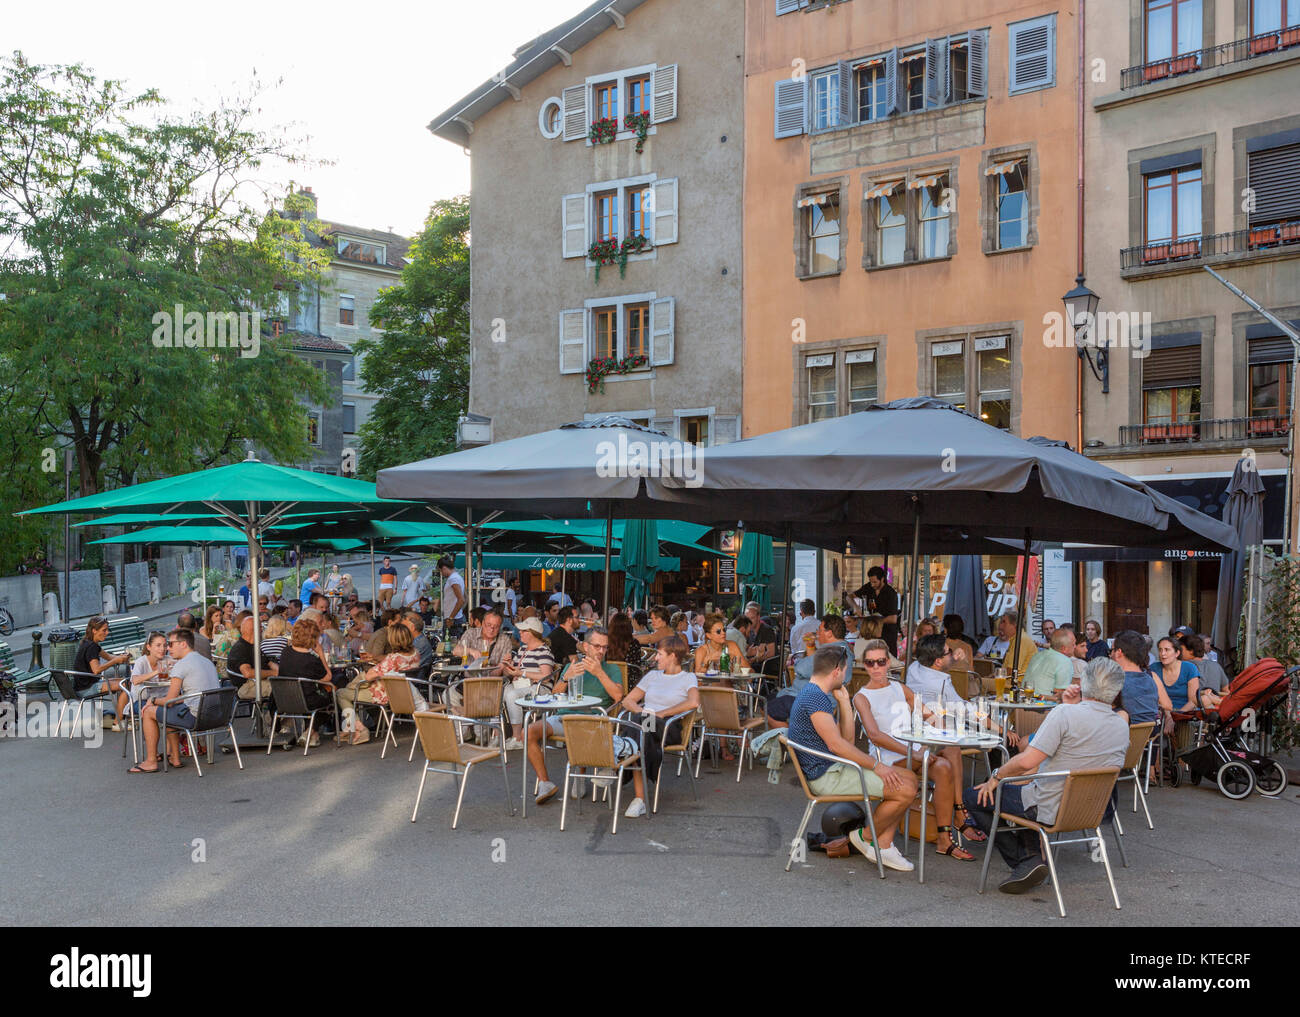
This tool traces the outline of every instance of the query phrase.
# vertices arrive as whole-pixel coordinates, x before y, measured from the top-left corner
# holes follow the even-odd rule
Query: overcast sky
[[[582,10],[589,0],[500,0],[464,4],[450,0],[403,4],[288,3],[283,0],[234,0],[218,5],[189,5],[170,0],[69,0],[54,5],[5,3],[3,51],[21,50],[34,63],[85,63],[101,77],[123,78],[140,91],[151,86],[182,108],[215,106],[222,96],[247,90],[255,69],[259,81],[284,80],[262,103],[264,126],[289,125],[308,138],[306,154],[334,165],[273,170],[273,179],[309,184],[317,194],[321,218],[411,234],[419,228],[432,201],[469,190],[469,160],[459,147],[431,135],[428,121],[508,63],[515,48]]]

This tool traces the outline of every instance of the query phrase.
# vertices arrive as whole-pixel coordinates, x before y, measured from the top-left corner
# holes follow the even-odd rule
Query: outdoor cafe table
[[[1036,699],[1024,702],[1016,702],[1004,699],[989,699],[990,720],[1003,727],[1001,717],[1014,710],[1041,711],[1049,711],[1059,705],[1056,701]]]
[[[598,706],[603,701],[598,697],[585,695],[580,698],[571,699],[564,695],[558,695],[551,693],[539,699],[535,697],[523,697],[516,700],[516,705],[523,709],[523,728],[525,735],[525,749],[522,762],[521,818],[526,818],[528,760],[526,746],[527,733],[531,717],[540,717],[547,712],[558,709],[580,709]],[[545,735],[541,744],[545,753]]]
[[[908,745],[907,767],[910,771],[914,747],[921,747],[923,751],[920,781],[920,827],[918,847],[918,882],[924,883],[924,864],[926,851],[926,839],[927,811],[925,798],[928,779],[928,769],[932,748],[946,748],[951,746],[980,749],[985,755],[987,768],[987,752],[1001,744],[1001,739],[991,734],[970,733],[959,735],[953,731],[941,731],[926,724],[921,734],[915,734],[910,730],[900,733],[890,733],[895,739]]]

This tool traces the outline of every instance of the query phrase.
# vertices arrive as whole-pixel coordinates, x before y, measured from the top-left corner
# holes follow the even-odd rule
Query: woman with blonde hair
[[[290,643],[290,627],[283,615],[273,615],[265,625],[260,645],[263,654],[268,658],[278,661],[282,653]]]

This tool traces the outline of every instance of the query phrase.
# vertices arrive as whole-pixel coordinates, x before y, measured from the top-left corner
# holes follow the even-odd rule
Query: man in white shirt
[[[512,580],[506,587],[504,593],[505,597],[506,619],[513,622],[517,612],[518,596],[518,580]]]
[[[273,583],[270,580],[270,574],[269,569],[262,568],[259,573],[260,579],[258,586],[258,596],[267,598],[268,607],[274,608],[276,604],[276,597]]]
[[[955,704],[962,701],[952,684],[950,676],[940,668],[952,656],[947,646],[946,636],[934,634],[919,639],[915,651],[915,658],[906,674],[906,685],[926,702],[940,701],[946,704]]]
[[[444,555],[439,559],[438,566],[443,582],[441,601],[441,611],[445,622],[450,626],[453,636],[459,636],[463,630],[465,622],[465,609],[467,604],[464,578],[454,569],[454,559],[449,555]]]
[[[815,638],[820,624],[818,619],[815,615],[816,606],[813,600],[805,599],[800,602],[800,620],[790,629],[790,647],[792,655],[796,660],[802,657],[807,653],[805,636],[811,636]]]
[[[412,564],[408,570],[408,574],[403,580],[401,588],[401,607],[406,608],[413,608],[418,605],[419,599],[424,594],[425,584],[419,575],[419,564]]]

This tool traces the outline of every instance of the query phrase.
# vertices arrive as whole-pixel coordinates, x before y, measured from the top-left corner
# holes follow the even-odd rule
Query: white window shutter
[[[662,432],[671,438],[676,438],[677,434],[676,427],[676,416],[668,417],[655,417],[649,422],[652,429]]]
[[[678,64],[655,67],[652,73],[652,90],[653,100],[652,111],[653,123],[657,124],[677,118],[677,80]]]
[[[856,89],[854,85],[854,77],[850,62],[842,60],[838,62],[838,127],[845,127],[853,124],[856,118]]]
[[[968,48],[967,89],[969,97],[987,97],[987,37],[982,29],[969,32]]]
[[[716,446],[733,442],[740,439],[740,417],[736,415],[714,415],[711,424],[711,444]]]
[[[1043,17],[1011,25],[1009,29],[1009,92],[1013,93],[1055,85],[1055,18],[1053,14]]]
[[[652,182],[653,208],[653,234],[651,238],[655,247],[678,242],[678,178],[663,179]]]
[[[651,308],[651,366],[664,366],[672,364],[674,359],[675,298],[659,298],[652,301]]]
[[[562,90],[562,118],[563,124],[562,137],[564,141],[582,140],[587,138],[590,130],[590,120],[588,112],[588,89],[586,83],[568,87]]]
[[[891,116],[898,111],[898,54],[895,47],[885,54],[885,64],[883,74],[883,78],[885,86],[885,117]]]
[[[775,139],[803,135],[806,131],[807,119],[806,107],[807,101],[808,77],[796,79],[783,79],[775,82]]]
[[[775,6],[777,16],[795,12],[808,4],[809,0],[776,0]]]
[[[565,195],[562,200],[562,254],[563,258],[585,257],[588,249],[587,224],[588,195],[584,193]]]
[[[587,363],[587,313],[584,308],[561,310],[559,318],[559,336],[560,374],[583,373]]]

